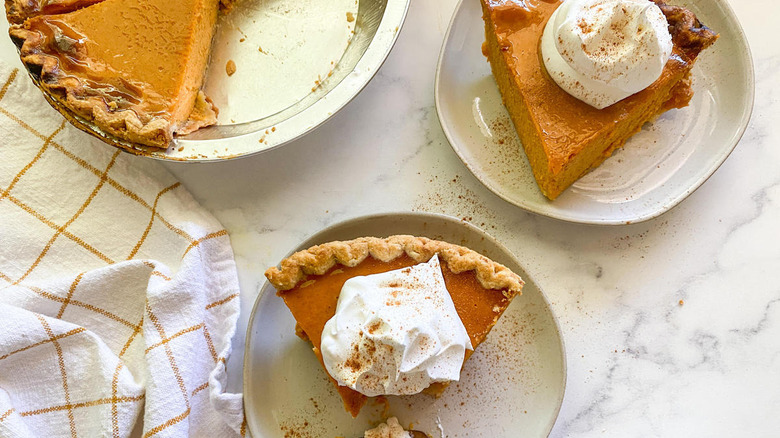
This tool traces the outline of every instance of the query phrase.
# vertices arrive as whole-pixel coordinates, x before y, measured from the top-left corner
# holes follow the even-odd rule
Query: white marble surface
[[[550,299],[560,320],[567,347],[569,371],[567,394],[553,436],[769,437],[780,434],[780,251],[780,49],[776,35],[780,5],[776,0],[731,0],[753,48],[757,79],[757,100],[751,125],[733,154],[709,181],[679,206],[655,220],[634,225],[602,227],[565,223],[531,214],[507,204],[479,184],[464,167],[445,140],[433,107],[433,80],[439,50],[455,0],[412,0],[409,16],[393,52],[379,74],[351,104],[313,134],[275,151],[231,162],[199,165],[167,164],[200,201],[220,219],[230,232],[241,276],[242,314],[229,365],[233,390],[240,391],[245,327],[265,270],[308,235],[332,223],[363,214],[408,210],[440,212],[463,218],[488,231],[516,253]]]

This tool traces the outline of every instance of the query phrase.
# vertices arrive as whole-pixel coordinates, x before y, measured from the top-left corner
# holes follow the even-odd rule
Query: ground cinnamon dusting
[[[280,429],[282,433],[284,438],[316,438],[320,436],[316,431],[313,431],[311,425],[307,420],[303,420],[302,422],[298,423],[286,423],[280,425]]]
[[[362,367],[362,363],[360,361],[360,357],[359,352],[356,354],[354,354],[347,359],[344,364],[345,366],[354,372],[355,372],[359,371]]]
[[[435,175],[427,181],[433,188],[428,192],[420,197],[411,210],[415,211],[424,211],[448,214],[459,218],[463,221],[472,223],[483,228],[488,227],[496,230],[495,222],[497,218],[494,212],[486,206],[481,196],[463,184],[461,175],[456,175],[448,181],[444,182]]]
[[[374,334],[381,326],[381,322],[380,321],[376,321],[368,327],[368,331],[370,334]]]

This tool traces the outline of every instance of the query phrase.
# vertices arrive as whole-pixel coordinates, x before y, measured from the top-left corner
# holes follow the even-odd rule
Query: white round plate
[[[157,159],[191,162],[217,161],[255,154],[283,145],[311,131],[326,121],[354,98],[374,76],[388,55],[404,22],[410,0],[301,0],[294,2],[283,0],[244,0],[236,2],[230,13],[220,14],[203,89],[219,109],[217,125],[201,129],[189,135],[176,138],[168,149],[164,150],[123,143],[121,149]],[[17,50],[9,38],[0,38],[0,60],[21,66]],[[99,130],[85,120],[85,127],[98,137],[103,136]],[[7,34],[7,21],[0,18],[0,34]],[[226,67],[231,60],[236,70],[229,76]]]
[[[247,334],[244,369],[244,403],[247,422],[253,436],[267,438],[294,436],[332,438],[337,436],[349,438],[362,437],[364,431],[390,416],[397,416],[402,424],[426,432],[433,438],[510,438],[547,436],[555,423],[563,398],[566,379],[566,367],[563,343],[557,322],[544,295],[511,253],[483,231],[457,219],[440,215],[416,213],[401,213],[363,217],[335,225],[306,240],[295,251],[323,242],[369,236],[386,236],[396,234],[420,235],[465,245],[509,267],[526,281],[523,293],[513,301],[486,340],[466,363],[459,382],[451,384],[438,400],[424,394],[404,397],[388,397],[389,409],[383,414],[384,404],[370,401],[355,420],[344,410],[341,399],[314,355],[309,344],[295,336],[295,320],[273,287],[265,283],[251,313]]]
[[[740,25],[726,0],[670,0],[694,11],[703,23],[720,33],[720,39],[700,56],[692,73],[695,95],[687,108],[667,112],[654,122],[648,124],[621,149],[596,169],[579,180],[554,201],[547,200],[539,191],[518,137],[503,105],[489,65],[480,49],[485,38],[480,1],[462,0],[454,15],[442,48],[436,77],[435,96],[437,111],[446,136],[455,151],[472,173],[492,191],[510,203],[532,212],[567,221],[596,224],[627,224],[651,219],[671,209],[699,187],[725,160],[737,144],[749,122],[754,100],[754,71],[748,43]]]

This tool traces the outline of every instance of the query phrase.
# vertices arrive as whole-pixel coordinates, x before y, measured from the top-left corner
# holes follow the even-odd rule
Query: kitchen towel
[[[245,428],[241,395],[226,393],[226,363],[239,312],[237,271],[227,233],[158,162],[125,154],[74,128],[50,107],[23,70],[0,63],[0,437],[243,437]]]

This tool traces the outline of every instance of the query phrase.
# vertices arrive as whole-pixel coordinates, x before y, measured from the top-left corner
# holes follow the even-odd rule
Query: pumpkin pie
[[[523,281],[509,269],[467,248],[441,241],[405,235],[397,235],[386,238],[365,237],[349,241],[337,241],[315,246],[296,253],[281,261],[279,266],[268,269],[265,274],[271,284],[275,287],[296,320],[296,334],[312,344],[314,353],[325,368],[320,350],[321,336],[326,322],[334,316],[342,287],[347,280],[354,277],[382,273],[426,262],[438,253],[446,288],[474,348],[483,342],[513,298],[521,292]],[[343,401],[346,410],[355,417],[369,398],[347,386],[341,386],[331,377]],[[437,382],[424,391],[437,397],[446,389],[446,383]],[[466,350],[464,363],[474,351]]]
[[[661,0],[653,0],[660,8],[668,22],[673,44],[673,52],[660,77],[649,87],[604,109],[597,109],[573,97],[557,85],[546,71],[540,52],[540,43],[546,23],[562,2],[558,0],[481,0],[486,36],[483,52],[487,57],[504,102],[520,138],[541,192],[552,200],[583,175],[599,165],[632,136],[641,130],[642,126],[668,110],[687,106],[693,94],[691,87],[691,70],[699,53],[716,41],[717,35],[701,23],[692,12],[682,7],[669,5]]]
[[[6,11],[11,26],[9,31],[32,78],[52,105],[78,127],[111,143],[126,147],[140,145],[162,148],[167,147],[174,137],[216,123],[216,110],[201,90],[221,0],[6,0]]]

